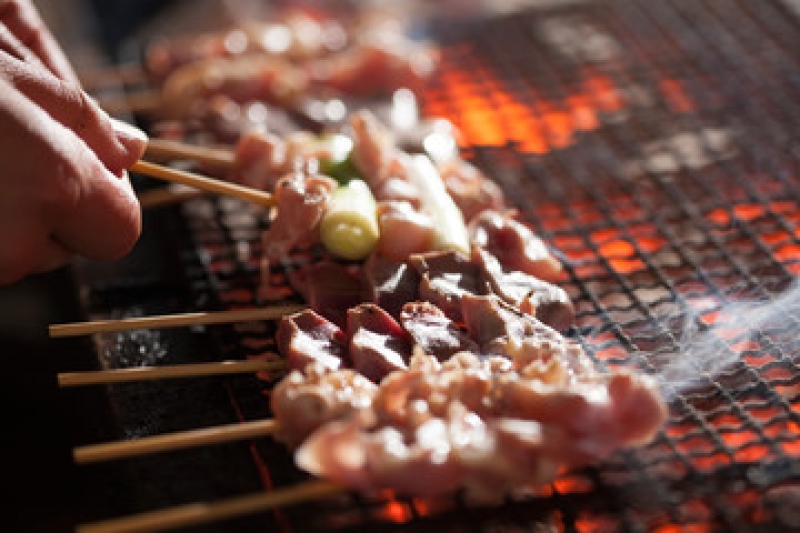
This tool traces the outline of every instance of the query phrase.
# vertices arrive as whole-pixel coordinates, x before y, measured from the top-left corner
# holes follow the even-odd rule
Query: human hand
[[[47,27],[41,19],[37,10],[30,0],[0,0],[0,48],[21,60],[33,64],[37,64],[46,68],[60,79],[75,85],[80,85],[78,79],[65,55]]]
[[[0,2],[0,284],[12,283],[29,274],[52,269],[64,264],[75,254],[98,260],[114,260],[127,253],[137,240],[140,230],[140,210],[125,170],[142,156],[146,142],[146,136],[136,129],[110,119],[75,83],[70,69],[63,72],[46,52],[45,41],[40,37],[22,40],[12,29],[31,28],[27,24],[6,26],[8,5],[25,6],[27,2]]]

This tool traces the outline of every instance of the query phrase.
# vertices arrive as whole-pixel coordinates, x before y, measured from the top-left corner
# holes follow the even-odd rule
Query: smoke
[[[668,400],[679,394],[706,387],[740,362],[749,353],[762,355],[765,349],[779,348],[784,353],[800,356],[800,283],[796,282],[777,297],[768,301],[742,301],[725,304],[717,311],[712,323],[706,326],[695,319],[684,329],[677,342],[675,351],[658,358],[665,361],[656,375]]]

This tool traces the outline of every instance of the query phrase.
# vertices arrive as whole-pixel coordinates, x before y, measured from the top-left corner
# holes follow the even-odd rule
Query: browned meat
[[[318,313],[343,328],[348,324],[348,310],[362,303],[370,301],[370,293],[361,276],[341,264],[328,261],[318,262],[302,268],[302,291],[309,306]]]
[[[404,305],[408,302],[417,300],[418,293],[419,275],[405,261],[399,262],[388,258],[375,252],[363,266],[363,274],[365,281],[372,296],[370,300],[389,313],[392,317],[399,318]]]
[[[410,334],[416,344],[427,354],[432,355],[441,361],[447,360],[455,354],[463,351],[478,353],[479,349],[477,343],[470,338],[466,330],[453,322],[439,308],[428,302],[409,302],[403,308],[400,317],[400,322],[405,330]]]
[[[412,255],[409,259],[409,263],[416,269],[421,278],[419,289],[419,296],[421,300],[431,302],[443,311],[450,318],[457,321],[461,321],[461,310],[460,297],[465,294],[487,294],[487,289],[481,278],[480,268],[459,252],[448,251]]]
[[[512,218],[513,213],[502,214],[495,211],[485,211],[469,222],[472,243],[488,251],[498,259],[505,271],[519,271],[529,274],[546,281],[556,281],[560,276],[562,269],[560,262],[550,253],[543,241],[526,226]]]
[[[347,333],[350,339],[349,348],[349,354],[354,368],[360,373],[373,381],[378,382],[391,372],[405,369],[411,354],[411,345],[409,336],[395,320],[386,312],[374,304],[363,304],[349,310],[347,316]]]
[[[535,317],[559,331],[563,331],[571,327],[574,317],[574,308],[566,292],[554,284],[544,281],[522,272],[505,272],[497,259],[487,251],[476,246],[473,249],[472,260],[482,268],[483,278],[495,293],[506,302]]]
[[[306,310],[285,318],[281,320],[277,331],[276,340],[279,351],[285,358],[290,369],[304,370],[307,365],[315,363],[324,368],[335,370],[349,365],[347,361],[347,339],[345,333],[337,326],[312,310]]]

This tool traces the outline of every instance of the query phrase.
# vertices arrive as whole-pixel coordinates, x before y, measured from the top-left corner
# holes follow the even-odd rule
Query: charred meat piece
[[[372,381],[379,382],[388,374],[393,371],[406,369],[411,353],[411,343],[407,332],[387,313],[379,307],[373,304],[363,304],[349,310],[347,316],[347,333],[350,340],[349,345],[349,353],[354,369]]]
[[[329,261],[325,261],[304,266],[292,273],[290,280],[312,309],[330,321],[345,329],[348,321],[347,315],[349,309],[362,303],[371,301],[371,296],[368,288],[360,275],[342,264]]]
[[[584,375],[588,373],[591,366],[585,359],[576,358],[576,353],[583,353],[579,348],[556,331],[535,318],[504,302],[494,295],[481,296],[465,295],[461,300],[464,323],[471,336],[479,345],[482,353],[504,356],[508,358],[521,368],[533,363],[541,364],[549,372],[562,372],[558,369],[548,368],[549,362],[553,358],[564,365],[563,373],[577,371]]]
[[[347,350],[347,339],[345,333],[337,326],[312,310],[306,310],[281,319],[277,332],[276,340],[279,351],[285,358],[290,369],[299,370],[304,370],[307,365],[316,364],[323,368],[335,370],[349,365]]]
[[[412,255],[409,259],[409,263],[413,266],[420,276],[419,296],[421,300],[428,301],[440,308],[451,320],[461,321],[461,308],[460,299],[465,294],[486,294],[488,290],[482,279],[480,269],[466,257],[458,252],[449,251],[447,252],[434,252]]]
[[[442,362],[459,352],[466,352],[478,353],[479,349],[477,344],[468,335],[466,330],[449,319],[439,308],[428,302],[409,302],[403,308],[400,317],[400,321],[403,327],[411,336],[416,344],[427,354],[432,355]]]
[[[418,294],[419,276],[416,271],[404,261],[400,262],[376,253],[372,255],[364,265],[362,272],[371,296],[370,300],[396,318],[400,317],[401,310],[406,303],[417,300]]]
[[[472,256],[475,263],[481,266],[484,280],[491,287],[492,291],[506,302],[531,315],[559,331],[563,331],[571,327],[574,317],[574,308],[566,292],[554,284],[544,281],[522,272],[508,272],[504,271],[498,260],[490,253],[478,247],[474,247]]]
[[[488,251],[498,259],[505,271],[519,271],[529,274],[546,281],[556,281],[560,275],[562,270],[561,264],[550,252],[544,242],[525,225],[512,218],[513,213],[502,214],[498,212],[489,210],[481,213],[470,222],[469,226],[472,244],[480,247]]]

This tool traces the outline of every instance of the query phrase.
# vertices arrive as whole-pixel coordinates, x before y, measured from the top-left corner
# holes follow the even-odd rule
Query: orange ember
[[[397,523],[404,523],[414,519],[414,514],[407,504],[394,500],[392,500],[387,503],[379,507],[375,512],[377,518],[390,521]]]
[[[767,458],[771,453],[770,449],[764,445],[752,445],[734,451],[734,456],[737,462],[758,462]]]
[[[563,477],[555,480],[552,484],[557,491],[562,494],[577,493],[583,493],[590,492],[593,488],[592,484],[589,480],[575,476],[570,476],[568,477]]]
[[[609,263],[614,270],[622,274],[629,274],[638,271],[644,270],[646,266],[643,260],[637,259],[628,260],[620,259],[609,260]]]
[[[770,213],[789,216],[793,213],[797,212],[797,204],[793,202],[779,201],[769,202],[766,206],[759,204],[741,204],[733,206],[731,210],[734,218],[744,221],[751,221],[764,216]],[[718,225],[727,225],[731,223],[732,219],[731,214],[728,209],[719,208],[711,212],[707,216],[708,220]]]
[[[569,88],[570,92],[563,100],[555,100],[543,94],[534,87],[526,87],[521,95],[520,88],[506,86],[490,66],[472,64],[464,66],[464,47],[457,46],[444,50],[442,62],[448,66],[441,70],[436,88],[430,91],[423,110],[426,115],[446,117],[461,130],[463,148],[470,146],[503,146],[514,142],[522,153],[541,154],[570,146],[575,142],[577,133],[597,130],[602,126],[600,114],[620,112],[626,104],[621,92],[610,78],[601,74],[587,72],[582,82]],[[677,95],[681,94],[678,89],[671,89]],[[677,102],[680,96],[674,96]]]
[[[695,523],[693,524],[685,524],[677,525],[673,524],[667,525],[654,529],[654,533],[703,533],[717,530],[718,525],[711,523]]]
[[[688,113],[694,109],[694,105],[691,99],[683,85],[679,80],[671,79],[664,79],[659,82],[659,87],[663,97],[671,111],[678,113]]]

